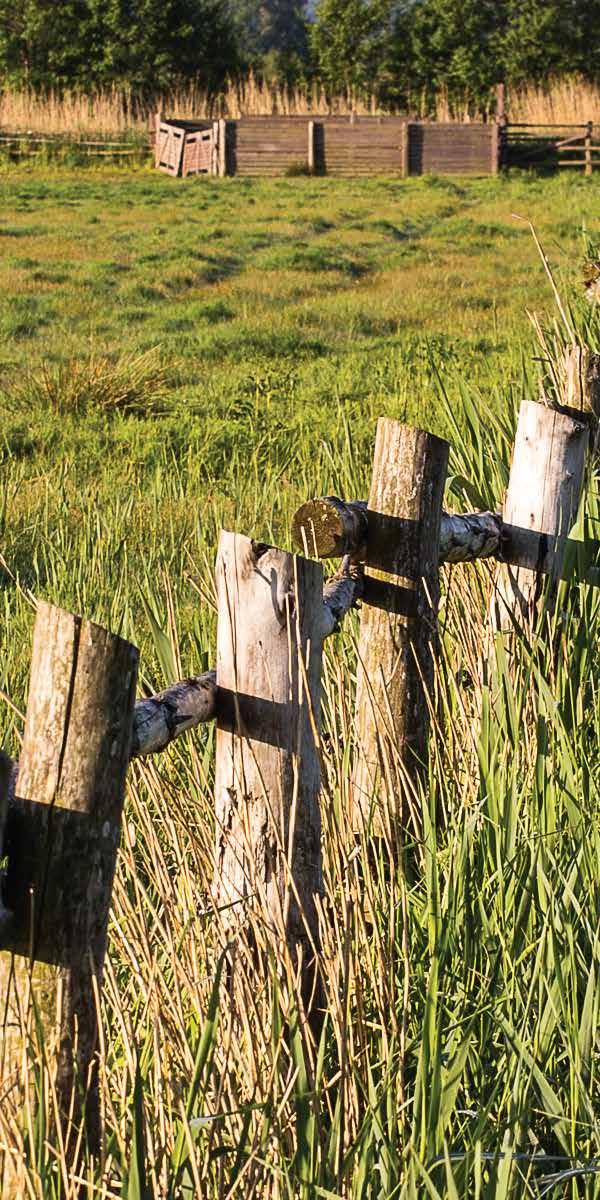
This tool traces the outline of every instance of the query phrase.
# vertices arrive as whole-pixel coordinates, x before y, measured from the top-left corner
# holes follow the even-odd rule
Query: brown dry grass
[[[0,128],[60,135],[95,135],[144,133],[153,109],[127,91],[115,89],[88,95],[50,92],[40,95],[30,90],[17,90],[7,87],[0,95]],[[366,115],[381,112],[374,97],[366,98],[348,94],[335,97],[330,103],[320,83],[290,89],[261,81],[251,74],[245,80],[229,83],[218,97],[210,96],[195,82],[165,94],[154,106],[166,114],[182,118],[238,117],[274,114],[299,115],[336,113]],[[507,112],[512,122],[568,124],[600,120],[600,88],[575,76],[551,82],[546,88],[530,85],[508,93]],[[471,120],[475,112],[468,102],[452,102],[443,90],[438,96],[435,116],[438,121]],[[425,115],[426,97],[415,95],[411,102],[411,112],[416,116]]]
[[[516,123],[549,124],[581,124],[591,120],[596,122],[600,121],[600,87],[578,76],[573,76],[551,82],[547,87],[528,85],[509,94],[507,108],[509,120]]]

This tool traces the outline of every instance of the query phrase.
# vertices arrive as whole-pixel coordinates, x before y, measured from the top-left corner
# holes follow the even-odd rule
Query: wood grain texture
[[[4,1073],[20,1069],[20,1041],[16,1025],[20,1005],[37,1001],[49,1055],[55,1054],[57,1094],[63,1115],[67,1113],[75,1094],[75,1114],[79,1111],[77,1082],[84,1088],[87,1131],[92,1144],[98,1145],[99,1123],[96,1058],[98,1029],[92,979],[101,980],[127,766],[129,760],[138,657],[135,647],[93,624],[40,601],[37,609],[25,730],[19,768],[14,820],[9,813],[7,903],[16,916],[12,949],[20,958],[0,954],[1,988],[9,1015],[1,1048]]]
[[[531,628],[537,620],[544,591],[551,607],[554,584],[561,576],[567,538],[576,516],[582,489],[589,435],[589,423],[583,413],[568,413],[525,399],[520,408],[508,488],[502,514],[508,563],[499,567],[495,581],[491,609],[493,630],[509,632],[521,628]],[[544,575],[550,577],[544,590]],[[528,565],[514,566],[514,561]]]
[[[425,769],[431,695],[437,639],[438,573],[441,508],[448,458],[448,444],[430,434],[389,419],[379,419],[368,511],[367,555],[359,641],[356,704],[356,745],[352,787],[355,828],[366,826],[373,833],[389,832],[405,815],[411,782]]]
[[[319,794],[320,773],[316,732],[320,721],[320,682],[323,624],[322,566],[232,533],[221,532],[217,562],[218,611],[217,666],[219,705],[216,757],[216,844],[214,894],[233,935],[246,922],[251,908],[254,920],[267,927],[266,934],[279,959],[288,951],[294,964],[302,960],[303,991],[306,1002],[315,983],[314,966],[318,935],[316,898],[322,891]]]

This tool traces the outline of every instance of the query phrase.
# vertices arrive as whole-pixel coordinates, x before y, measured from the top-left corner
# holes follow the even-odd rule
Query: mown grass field
[[[525,219],[533,221],[584,337],[599,350],[597,322],[576,296],[585,237],[600,235],[597,179],[387,180],[174,181],[150,172],[13,168],[0,175],[1,590],[4,617],[0,685],[20,710],[25,703],[33,598],[39,595],[105,623],[141,646],[141,685],[154,689],[213,663],[215,620],[211,570],[220,525],[289,547],[290,514],[310,494],[366,495],[376,418],[388,414],[431,429],[453,440],[449,503],[497,507],[506,482],[515,412],[522,395],[537,397],[539,352],[525,310],[552,310],[552,293]],[[327,933],[323,966],[329,1012],[320,1056],[281,1032],[290,993],[269,974],[258,997],[240,966],[234,994],[248,1016],[239,1028],[223,995],[206,1024],[219,946],[218,918],[206,914],[211,875],[213,732],[205,729],[131,772],[105,991],[107,1153],[88,1195],[142,1197],[141,1173],[152,1196],[331,1198],[597,1196],[599,1192],[600,845],[598,672],[599,590],[582,583],[562,590],[558,612],[538,643],[520,645],[513,675],[502,658],[490,675],[481,650],[490,568],[484,564],[448,575],[442,612],[444,737],[436,742],[426,809],[447,814],[443,828],[431,823],[417,859],[373,860],[367,844],[347,845],[347,801],[356,621],[328,648],[324,685],[324,836]],[[33,1196],[57,1196],[69,1190],[37,1124],[22,1136]],[[577,536],[598,537],[597,481],[592,476]],[[2,710],[5,745],[18,753],[19,716],[7,705]]]

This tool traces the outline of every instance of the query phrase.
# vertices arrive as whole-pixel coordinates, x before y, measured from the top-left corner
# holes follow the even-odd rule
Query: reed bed
[[[210,95],[199,82],[192,82],[164,94],[151,103],[124,89],[114,88],[87,95],[76,92],[47,92],[40,94],[31,90],[6,87],[0,94],[0,130],[24,131],[73,137],[93,136],[144,136],[149,119],[158,108],[166,114],[182,118],[239,117],[278,114],[299,116],[313,114],[344,114],[373,115],[385,111],[374,96],[367,97],[351,94],[329,97],[320,83],[291,88],[263,81],[251,73],[243,80],[229,82],[218,95]],[[578,76],[550,82],[546,87],[528,86],[510,91],[507,98],[507,111],[512,122],[568,124],[600,119],[600,88]],[[442,90],[438,95],[433,113],[426,97],[416,94],[410,98],[408,110],[415,117],[430,116],[441,122],[480,119],[483,112],[493,112],[494,98],[491,94],[488,105],[475,104],[468,98],[452,98]]]

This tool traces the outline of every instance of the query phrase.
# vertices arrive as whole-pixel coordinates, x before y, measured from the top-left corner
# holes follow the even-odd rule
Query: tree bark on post
[[[499,566],[496,576],[491,609],[492,629],[506,633],[533,629],[539,614],[541,601],[546,586],[548,601],[552,604],[552,593],[562,571],[568,535],[576,517],[583,486],[590,420],[589,414],[575,411],[569,413],[525,399],[520,408],[508,488],[503,508],[504,555],[507,561]],[[544,587],[544,576],[550,577]]]
[[[35,1003],[48,1057],[56,1063],[56,1091],[67,1134],[69,1113],[84,1117],[89,1147],[97,1153],[100,1141],[97,1056],[98,1040],[97,1010],[93,982],[101,980],[131,738],[139,652],[132,645],[92,623],[40,601],[36,617],[26,721],[14,803],[8,811],[6,849],[9,862],[4,894],[14,921],[0,959],[0,986],[6,1019],[0,1033],[2,1085],[20,1074],[23,1051],[21,1020],[30,1021]]]
[[[412,803],[411,784],[426,767],[429,708],[437,640],[438,574],[441,514],[449,445],[432,434],[383,418],[378,422],[372,479],[367,515],[366,566],[359,638],[356,707],[357,740],[352,783],[353,817],[356,829],[366,827],[374,834],[390,833],[406,809],[405,800]]]
[[[231,938],[251,917],[255,927],[265,926],[268,943],[276,945],[278,960],[287,958],[298,977],[306,1011],[314,1013],[319,1001],[317,954],[319,939],[316,900],[322,889],[319,794],[320,779],[318,741],[323,623],[323,581],[321,565],[228,532],[221,532],[217,561],[218,615],[217,651],[216,840],[214,894]]]

